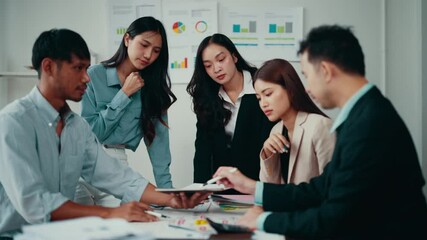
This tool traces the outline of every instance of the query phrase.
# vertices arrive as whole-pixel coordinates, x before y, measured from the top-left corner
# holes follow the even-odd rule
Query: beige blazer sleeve
[[[291,145],[289,163],[288,178],[285,182],[281,173],[280,158],[280,153],[271,155],[269,158],[263,159],[263,149],[260,153],[260,181],[264,182],[280,184],[287,183],[293,183],[297,184],[303,182],[308,182],[311,178],[321,174],[325,166],[331,159],[335,144],[335,134],[331,134],[329,131],[332,124],[332,120],[317,114],[310,114],[303,112],[298,112],[294,128],[294,133],[290,143]],[[269,135],[283,132],[283,122],[278,122],[272,129]]]
[[[260,156],[260,173],[259,175],[260,181],[265,182],[271,183],[282,184],[284,183],[280,169],[281,169],[280,162],[280,155],[279,153],[271,155],[269,158],[264,159],[262,158],[263,154],[263,149],[261,149]],[[283,127],[283,123],[282,121],[278,123],[271,129],[270,135],[277,133],[282,133]]]
[[[303,112],[299,112],[295,124],[293,137],[291,141],[291,148],[289,165],[288,182],[298,184],[302,182],[307,182],[312,178],[318,176],[322,173],[325,166],[331,159],[335,144],[335,134],[331,134],[329,131],[332,124],[332,120],[317,114],[310,114]]]
[[[330,119],[326,118],[322,118],[319,122],[319,124],[316,128],[316,134],[313,135],[313,143],[314,149],[316,153],[319,170],[319,175],[323,173],[323,170],[326,164],[332,159],[332,155],[335,147],[336,137],[335,133],[329,133],[333,123]]]

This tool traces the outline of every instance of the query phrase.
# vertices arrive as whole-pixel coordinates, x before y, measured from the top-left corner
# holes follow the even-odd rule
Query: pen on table
[[[155,216],[159,218],[171,218],[163,214],[156,212],[148,210],[147,210],[144,212],[153,216]]]
[[[225,177],[223,176],[218,176],[209,180],[205,183],[204,182],[203,186],[214,183],[223,178]],[[232,168],[228,171],[231,173],[233,173],[237,171],[237,168]]]
[[[200,234],[202,233],[199,232],[195,229],[193,229],[188,227],[184,227],[182,226],[169,224],[168,226],[174,228],[185,230],[194,232]]]
[[[161,205],[154,204],[150,204],[150,207],[154,209],[161,210],[165,208],[165,206]]]

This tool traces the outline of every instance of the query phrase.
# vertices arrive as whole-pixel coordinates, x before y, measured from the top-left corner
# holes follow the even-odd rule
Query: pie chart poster
[[[162,9],[163,23],[167,33],[170,56],[169,59],[169,72],[172,83],[188,83],[194,70],[194,61],[198,46],[204,38],[218,32],[218,1],[198,1],[190,0],[188,1],[171,1],[163,2]]]

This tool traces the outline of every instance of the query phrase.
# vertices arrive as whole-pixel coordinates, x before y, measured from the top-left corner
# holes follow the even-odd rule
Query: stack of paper
[[[244,208],[248,208],[254,205],[254,196],[252,195],[226,195],[212,194],[210,197],[212,201],[217,203],[223,210],[232,210]]]
[[[160,189],[156,189],[156,191],[165,192],[215,192],[227,190],[229,188],[227,188],[222,184],[208,184],[206,185],[202,183],[194,183],[182,188],[176,188]]]
[[[19,235],[14,238],[16,240],[59,240],[57,239],[66,240],[70,239],[89,240],[113,239],[134,240],[151,240],[155,238],[147,231],[142,231],[137,229],[125,220],[121,219],[104,219],[96,217],[89,217],[85,218],[81,218],[70,220],[33,225],[23,226],[23,234]]]

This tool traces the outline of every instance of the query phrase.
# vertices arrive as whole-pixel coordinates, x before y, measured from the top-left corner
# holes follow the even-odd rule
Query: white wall
[[[391,100],[399,112],[403,116],[413,116],[404,119],[411,132],[419,153],[421,153],[421,131],[416,131],[421,128],[421,116],[422,112],[419,106],[421,106],[421,94],[422,90],[421,85],[421,57],[419,54],[421,47],[421,26],[419,21],[421,16],[421,11],[418,5],[421,1],[408,1],[390,0],[386,2],[387,21],[386,32],[386,52],[387,56],[386,63],[386,68],[387,76],[385,88],[385,93]]]
[[[422,144],[421,129],[423,129],[426,137],[426,127],[421,125],[421,84],[420,65],[413,59],[420,59],[419,47],[421,43],[411,37],[419,34],[421,26],[416,24],[416,11],[422,0],[376,0],[325,0],[321,1],[311,0],[269,0],[290,7],[304,7],[304,34],[311,28],[323,24],[338,24],[352,26],[365,52],[367,78],[389,96],[408,125],[414,138],[419,154],[421,154]],[[23,67],[30,65],[31,49],[34,41],[41,32],[54,27],[61,28],[69,28],[80,33],[87,42],[92,51],[99,54],[98,60],[107,59],[107,15],[106,2],[102,0],[76,0],[72,1],[64,0],[0,0],[0,30],[4,29],[0,38],[6,44],[0,44],[0,53],[6,60],[0,66],[0,71],[28,71]],[[171,147],[173,161],[171,166],[174,184],[178,187],[187,185],[192,182],[195,129],[195,116],[191,109],[191,100],[185,90],[185,85],[173,85],[173,91],[179,99],[171,108],[169,113],[170,125]],[[6,80],[7,85],[1,85],[0,79],[0,92],[6,87],[10,93],[7,100],[9,102],[26,94],[36,83],[37,79],[15,78]],[[150,180],[154,180],[151,168],[144,146],[140,146],[136,153],[129,152],[131,166],[139,171]],[[245,5],[254,5],[258,0],[233,0]],[[219,6],[226,6],[229,0],[219,0]],[[79,112],[79,104],[73,104],[72,108]],[[242,52],[242,56],[249,56],[250,52]],[[415,110],[408,108],[405,104],[413,105]],[[427,112],[423,109],[423,115],[427,120]],[[397,36],[405,39],[390,39]],[[422,99],[426,102],[426,93]],[[294,65],[299,70],[298,63]]]
[[[421,61],[422,65],[421,64],[422,70],[422,78],[420,79],[422,86],[422,97],[421,106],[422,116],[421,120],[422,124],[422,134],[421,153],[423,164],[424,176],[427,177],[427,44],[423,44],[422,47]],[[422,12],[421,23],[421,30],[422,34],[421,43],[427,43],[427,1],[420,1],[422,5],[420,8]],[[427,186],[425,186],[424,191],[425,196],[427,196]]]
[[[427,45],[423,44],[423,33],[424,35],[424,43],[427,39],[425,29],[427,24],[422,25],[423,17],[425,24],[427,11],[421,11],[426,9],[425,2],[423,8],[421,0],[402,1],[398,0],[390,0],[385,1],[386,7],[386,36],[385,40],[386,52],[386,74],[385,94],[393,103],[405,122],[409,129],[417,149],[418,155],[424,171],[424,176],[427,176],[426,144],[427,144],[426,118],[427,88],[422,81],[426,76],[426,55],[420,53]],[[424,192],[427,193],[427,186],[424,186]],[[424,65],[424,74],[423,71],[423,63]]]
[[[5,29],[6,21],[5,12],[6,6],[5,8],[6,3],[5,2],[0,0],[0,32],[4,34],[0,34],[0,46],[5,46]],[[0,109],[7,104],[8,99],[7,92],[7,85],[8,81],[7,80],[0,77]],[[5,68],[5,55],[4,53],[6,48],[4,47],[0,47],[0,72],[4,70]]]

